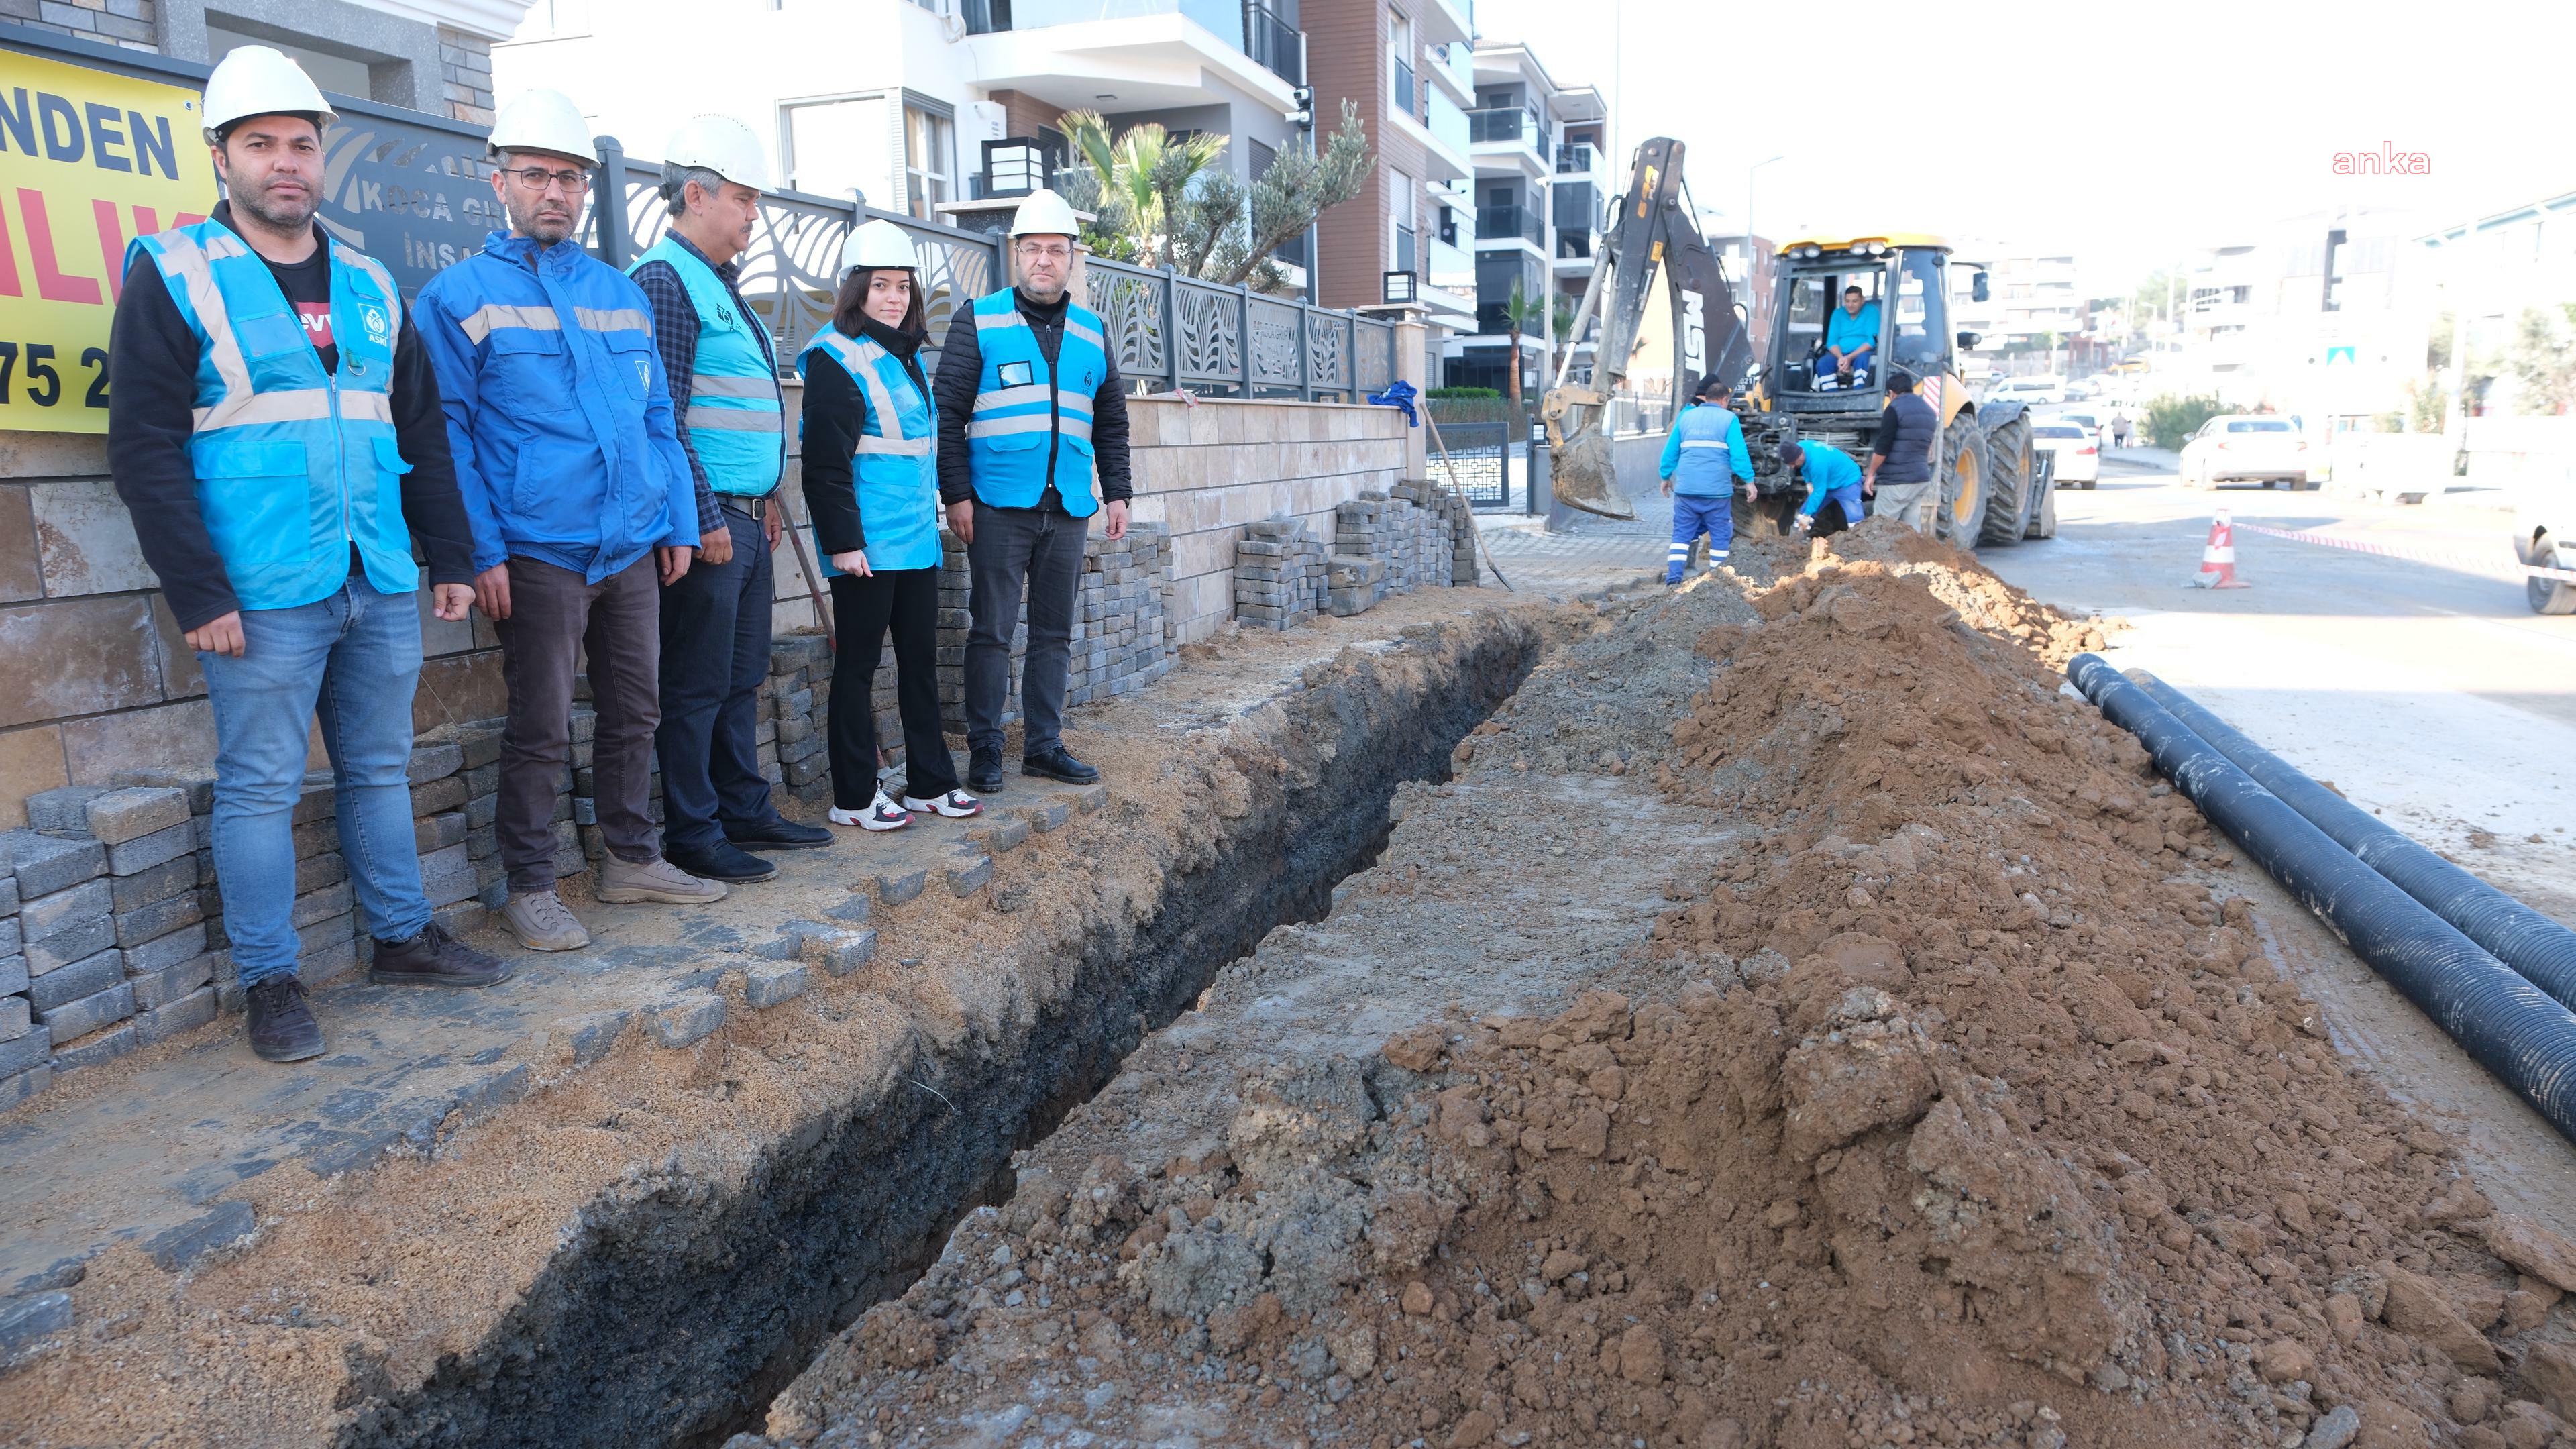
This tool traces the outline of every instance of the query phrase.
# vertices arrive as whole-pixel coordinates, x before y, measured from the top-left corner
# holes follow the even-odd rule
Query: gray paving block
[[[23,940],[27,942],[45,941],[62,932],[110,915],[113,911],[113,893],[107,881],[92,879],[70,888],[24,901],[18,918]]]
[[[548,1032],[566,1041],[573,1061],[579,1065],[594,1062],[607,1054],[624,1032],[635,1013],[625,1008],[592,1012],[559,1018],[549,1026]]]
[[[476,883],[473,859],[462,840],[460,819],[460,835],[456,843],[422,856],[420,866],[424,893],[430,905],[435,908],[471,899],[475,895]]]
[[[712,991],[692,990],[673,995],[643,1008],[644,1024],[648,1035],[656,1044],[666,1048],[688,1047],[710,1036],[724,1024],[726,1010],[724,999]]]
[[[93,784],[61,786],[27,796],[24,803],[29,828],[44,833],[79,838],[90,834],[84,811],[89,801],[110,792],[111,787]]]
[[[203,817],[211,811],[214,780],[213,768],[209,765],[204,767],[156,768],[119,772],[111,778],[116,787],[156,786],[180,789],[192,816]]]
[[[353,886],[343,881],[298,896],[292,904],[289,924],[301,934],[311,927],[351,913],[354,901]],[[326,931],[318,939],[335,939],[339,938]],[[317,937],[305,936],[306,945]]]
[[[845,935],[831,943],[822,954],[821,963],[829,974],[837,978],[851,974],[873,959],[877,938],[874,929],[862,929]]]
[[[291,831],[295,855],[300,860],[327,852],[337,852],[340,845],[336,817],[326,817],[320,820],[294,826]]]
[[[51,1008],[38,1007],[35,1013],[40,1023],[47,1027],[56,1042],[67,1042],[122,1021],[133,1014],[132,992],[124,980],[120,979],[111,987]]]
[[[458,810],[415,819],[415,851],[423,856],[464,843],[467,837],[468,827],[462,810]]]
[[[871,886],[878,903],[889,906],[901,904],[918,897],[927,884],[928,874],[927,869],[897,870],[872,871],[870,878]]]
[[[0,958],[0,994],[14,994],[23,993],[30,983],[31,977],[23,954]]]
[[[1095,813],[1105,805],[1109,798],[1109,788],[1106,783],[1095,783],[1090,785],[1077,787],[1071,792],[1075,806],[1084,813]]]
[[[33,1026],[32,1007],[24,995],[0,996],[0,1045],[16,1041],[29,1033]]]
[[[31,976],[39,977],[76,961],[113,947],[115,934],[113,918],[100,917],[70,928],[24,948]]]
[[[116,944],[130,949],[201,922],[203,918],[202,902],[193,890],[127,910],[120,910],[115,917]]]
[[[196,1218],[163,1231],[144,1243],[145,1252],[165,1271],[178,1272],[206,1254],[238,1243],[251,1236],[257,1227],[249,1203],[226,1200]]]
[[[15,1076],[43,1064],[50,1059],[53,1039],[49,1028],[40,1024],[29,1027],[24,1033],[9,1041],[0,1043],[0,1077]]]
[[[332,774],[325,770],[309,773],[303,778],[297,802],[292,811],[292,824],[301,825],[332,818],[335,810],[336,788]]]
[[[196,843],[193,822],[183,818],[178,824],[107,847],[109,873],[116,876],[132,875],[192,853]]]
[[[110,880],[113,910],[120,915],[139,911],[168,900],[195,896],[199,879],[200,863],[190,853],[139,872]]]
[[[207,933],[203,923],[197,923],[136,946],[123,949],[125,971],[130,976],[142,976],[160,972],[202,955],[206,948]]]
[[[300,954],[297,968],[299,976],[309,988],[317,988],[352,972],[359,966],[361,960],[356,940],[350,939],[327,944]]]
[[[108,870],[108,848],[95,841],[63,841],[55,835],[40,835],[32,830],[13,830],[0,836],[0,846],[6,846],[18,870],[18,895],[31,898],[66,890]]]
[[[178,788],[137,786],[100,793],[87,801],[84,812],[88,834],[111,848],[111,871],[115,855],[113,847],[175,827],[189,826],[191,817],[187,792]]]
[[[0,848],[0,872],[10,872],[0,875],[0,917],[14,918],[19,911],[21,899],[19,884],[11,868],[6,848]]]
[[[804,994],[812,985],[811,971],[800,962],[762,962],[745,967],[745,1000],[754,1010],[762,1010],[782,1004]]]
[[[111,948],[31,979],[28,991],[28,999],[34,1012],[41,1015],[68,1002],[100,992],[125,978],[122,953]]]
[[[464,765],[464,754],[461,746],[455,743],[426,742],[416,745],[407,761],[407,782],[415,786],[456,774]]]
[[[21,925],[18,916],[0,917],[0,956],[13,956],[22,953],[24,943]]]
[[[68,1334],[74,1321],[73,1305],[68,1293],[52,1291],[29,1294],[0,1302],[0,1360],[15,1362],[50,1341]],[[10,1102],[7,1083],[0,1083],[0,1106]]]
[[[854,893],[849,899],[823,912],[829,920],[846,923],[864,922],[869,918],[870,904],[867,895]]]
[[[132,1024],[136,1032],[138,1045],[148,1046],[176,1035],[211,1023],[218,1014],[217,992],[209,985],[203,985],[177,999],[139,1012]]]
[[[138,1012],[150,1011],[167,1005],[212,982],[219,953],[204,952],[195,956],[146,974],[128,976]]]
[[[1026,841],[1032,833],[1032,823],[1019,815],[995,819],[968,832],[966,837],[990,852],[999,853],[1010,851]]]
[[[51,1058],[51,1066],[58,1074],[101,1064],[127,1054],[143,1044],[133,1021],[129,1019],[93,1032],[69,1043],[57,1045]]]
[[[0,1077],[0,1112],[41,1094],[52,1085],[53,1073],[49,1063],[40,1063],[12,1076]]]
[[[944,870],[944,878],[953,895],[964,897],[983,889],[992,879],[994,868],[992,857],[979,851],[961,850],[956,861]]]

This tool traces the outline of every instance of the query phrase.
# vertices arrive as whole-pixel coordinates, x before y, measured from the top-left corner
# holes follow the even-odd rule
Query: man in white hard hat
[[[1077,783],[1096,781],[1100,772],[1066,750],[1060,733],[1071,633],[1089,517],[1099,511],[1107,539],[1125,537],[1131,488],[1125,398],[1101,317],[1068,297],[1078,221],[1070,206],[1051,189],[1039,189],[1017,207],[1007,245],[1021,282],[958,311],[944,345],[937,382],[940,492],[951,529],[968,543],[971,572],[970,631],[964,664],[969,753],[968,789],[983,795],[1002,789],[1003,712],[1008,692],[1009,644],[1027,588],[1028,646],[1023,668],[1023,773]]]
[[[335,118],[311,79],[275,49],[234,48],[207,79],[202,120],[226,194],[208,220],[134,242],[111,334],[110,471],[206,682],[218,747],[210,838],[252,1050],[269,1061],[311,1058],[326,1048],[298,975],[294,819],[316,715],[334,768],[340,847],[373,948],[371,975],[379,982],[472,988],[508,979],[508,966],[455,940],[434,917],[420,876],[408,782],[414,688],[422,659],[414,547],[426,561],[438,618],[462,619],[471,597],[471,538],[451,463],[436,378],[390,274],[377,262],[321,234],[313,222],[324,182],[321,129]],[[207,967],[191,962],[133,982],[135,1003],[177,1024],[216,1005]]]
[[[774,495],[782,473],[786,438],[773,339],[738,291],[739,257],[750,245],[768,175],[760,140],[745,123],[711,114],[685,122],[666,144],[663,188],[671,229],[628,270],[651,304],[659,350],[694,480],[702,548],[692,572],[664,589],[661,604],[661,722],[656,736],[664,788],[666,857],[699,877],[735,883],[767,879],[777,868],[755,851],[829,846],[830,831],[783,819],[757,757],[758,694],[770,664],[774,548],[782,521]]]
[[[688,874],[664,858],[649,812],[651,748],[659,713],[659,589],[687,574],[700,539],[689,463],[681,450],[645,297],[630,279],[585,252],[575,233],[596,153],[579,107],[558,92],[530,91],[500,110],[491,137],[495,193],[510,226],[426,285],[417,302],[425,346],[439,370],[461,491],[474,527],[477,602],[499,632],[508,700],[495,826],[509,891],[502,922],[531,950],[579,950],[590,938],[557,891],[559,862],[580,868],[579,851],[564,851],[553,821],[569,763],[575,678],[586,670],[597,718],[591,757],[597,825],[605,846],[593,894],[604,903],[704,904],[723,898],[726,887]]]

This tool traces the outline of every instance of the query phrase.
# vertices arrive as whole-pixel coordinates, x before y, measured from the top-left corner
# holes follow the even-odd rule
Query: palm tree
[[[1104,225],[1135,240],[1142,265],[1152,268],[1173,257],[1172,223],[1184,210],[1184,196],[1193,181],[1221,158],[1229,141],[1227,135],[1201,132],[1175,139],[1158,123],[1143,123],[1113,136],[1104,118],[1097,111],[1068,111],[1059,121],[1073,149],[1101,184]]]
[[[1521,344],[1524,333],[1549,317],[1549,301],[1543,297],[1531,297],[1521,279],[1515,279],[1503,309],[1509,337],[1507,384],[1507,392],[1515,425],[1526,429],[1523,401]]]

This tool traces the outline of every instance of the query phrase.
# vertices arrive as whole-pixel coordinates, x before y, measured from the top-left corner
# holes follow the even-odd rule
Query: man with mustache
[[[379,983],[479,988],[508,979],[509,966],[458,941],[434,920],[422,886],[408,783],[413,693],[422,658],[414,544],[425,558],[438,618],[462,620],[471,597],[471,539],[451,464],[436,378],[389,272],[314,227],[324,172],[321,129],[336,119],[309,76],[276,49],[247,45],[231,50],[205,83],[203,124],[226,195],[207,220],[135,241],[111,335],[110,465],[143,549],[204,676],[218,742],[211,842],[253,1052],[270,1061],[306,1060],[326,1049],[298,974],[293,823],[315,718],[334,770],[339,847],[373,946],[371,977]]]
[[[650,763],[659,712],[660,588],[685,576],[700,538],[693,474],[680,444],[646,297],[628,277],[589,255],[573,235],[596,157],[582,112],[562,93],[535,89],[501,109],[489,141],[498,166],[491,180],[510,227],[425,286],[417,302],[424,343],[438,370],[460,489],[473,527],[476,604],[496,622],[508,699],[495,827],[509,888],[502,921],[529,950],[579,950],[590,938],[557,892],[558,855],[571,833],[554,824],[569,761],[571,706],[584,660],[597,717],[592,750],[597,824],[606,842],[593,893],[603,903],[710,904],[727,891],[666,861],[649,814]]]

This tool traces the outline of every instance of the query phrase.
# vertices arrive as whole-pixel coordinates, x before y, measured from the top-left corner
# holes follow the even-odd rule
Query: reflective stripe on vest
[[[709,265],[668,234],[629,266],[629,275],[654,260],[669,264],[682,282],[701,326],[689,382],[690,400],[682,421],[712,490],[734,496],[764,496],[775,489],[783,470],[785,439],[783,403],[763,324],[741,304]]]
[[[858,384],[867,405],[853,452],[853,479],[871,570],[935,568],[940,561],[936,464],[937,410],[935,399],[913,381],[899,360],[871,338],[851,338],[827,326],[797,359],[801,375],[815,352],[825,352]],[[826,572],[838,573],[825,559]]]
[[[133,241],[126,261],[149,257],[199,344],[189,450],[200,511],[240,606],[247,611],[296,607],[323,599],[346,583],[353,545],[370,585],[385,593],[410,593],[419,578],[401,508],[400,479],[412,467],[400,454],[388,398],[403,300],[383,266],[327,236],[332,320],[339,367],[327,375],[300,318],[267,265],[222,223],[211,220]]]

